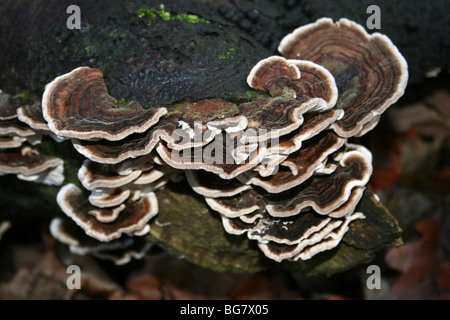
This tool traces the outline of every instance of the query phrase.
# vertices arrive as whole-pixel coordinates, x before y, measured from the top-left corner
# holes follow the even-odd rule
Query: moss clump
[[[95,47],[92,45],[87,46],[85,48],[85,52],[86,50],[87,55],[92,55],[94,54],[95,56]]]
[[[234,48],[230,48],[225,55],[219,57],[220,60],[228,60],[233,58],[235,53],[236,53],[236,50]]]
[[[139,18],[149,18],[153,23],[157,17],[159,17],[166,21],[174,20],[179,21],[183,21],[189,23],[209,23],[209,21],[203,18],[201,18],[196,15],[189,14],[183,13],[172,16],[170,12],[165,11],[165,8],[163,4],[161,4],[158,10],[153,8],[148,9],[144,8],[139,9],[136,13]]]

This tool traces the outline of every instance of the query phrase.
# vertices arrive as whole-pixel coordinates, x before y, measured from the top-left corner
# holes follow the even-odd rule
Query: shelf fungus
[[[90,236],[100,241],[108,242],[114,239],[120,238],[122,234],[137,232],[145,228],[150,219],[158,213],[158,203],[155,194],[152,192],[136,197],[130,197],[123,203],[111,208],[100,208],[92,205],[82,190],[73,184],[67,184],[61,188],[57,197],[57,201],[62,211],[86,232]]]
[[[57,203],[66,216],[53,219],[51,226],[51,232],[56,239],[67,245],[73,253],[82,255],[89,254],[101,259],[112,260],[117,264],[124,264],[134,259],[143,258],[152,246],[144,237],[150,231],[150,220],[158,214],[159,207],[155,192],[170,181],[178,181],[180,173],[176,170],[165,165],[161,161],[156,155],[130,159],[114,164],[97,163],[89,159],[85,159],[78,171],[78,179],[81,184],[81,188],[71,183],[64,185],[57,194]]]
[[[14,98],[0,90],[0,175],[11,174],[15,174],[20,180],[31,181],[51,185],[60,185],[64,182],[63,167],[63,160],[57,157],[43,154],[35,147],[40,144],[43,135],[50,132],[44,128],[38,128],[30,126],[28,122],[22,120],[19,115],[21,109],[31,107],[19,98]],[[41,103],[37,102],[31,105],[33,107],[39,108]]]
[[[365,218],[364,213],[356,210],[372,172],[372,155],[365,147],[349,142],[350,138],[363,135],[376,126],[382,113],[400,98],[404,91],[408,77],[407,64],[397,49],[386,36],[376,33],[370,35],[360,26],[344,18],[335,24],[329,19],[321,19],[316,22],[299,28],[282,40],[278,49],[284,57],[270,57],[257,63],[246,80],[252,88],[266,91],[275,97],[289,96],[298,99],[316,100],[315,107],[303,113],[300,125],[287,133],[279,134],[277,141],[265,145],[264,155],[258,163],[232,176],[228,176],[208,170],[199,166],[186,171],[187,180],[194,191],[203,196],[212,210],[220,214],[224,228],[228,233],[236,235],[246,234],[249,239],[256,240],[261,251],[268,257],[276,261],[291,260],[306,260],[323,251],[335,248],[348,230],[352,221]]]
[[[164,108],[145,109],[138,103],[134,101],[127,103],[115,99],[108,94],[102,72],[98,69],[86,67],[80,67],[64,75],[58,77],[46,86],[42,100],[42,107],[43,115],[51,131],[60,136],[68,138],[95,139],[119,140],[135,132],[143,132],[153,125],[168,111]]]
[[[288,59],[295,59],[299,58],[317,63],[329,70],[336,80],[339,96],[336,107],[345,111],[344,117],[331,126],[340,136],[347,137],[362,135],[374,127],[377,123],[380,115],[403,95],[408,79],[408,69],[406,61],[388,37],[379,33],[368,34],[363,27],[350,20],[344,18],[335,23],[330,18],[322,18],[313,23],[298,28],[282,39],[278,48],[279,52]]]
[[[256,63],[245,80],[253,94],[246,99],[227,101],[221,98],[181,99],[169,105],[145,106],[136,101],[128,101],[110,96],[101,70],[85,66],[58,77],[46,86],[41,103],[9,107],[11,96],[0,91],[0,171],[30,177],[61,165],[60,160],[38,154],[26,145],[32,143],[28,139],[38,133],[51,135],[57,141],[68,140],[84,160],[78,172],[78,181],[66,181],[57,195],[57,202],[65,216],[56,218],[51,222],[51,231],[54,237],[69,246],[72,252],[110,258],[121,264],[145,251],[145,236],[159,208],[155,193],[170,181],[177,182],[186,177],[191,192],[201,195],[213,213],[219,215],[225,231],[234,235],[244,235],[257,243],[263,254],[276,261],[310,259],[320,252],[336,248],[355,220],[366,218],[357,208],[372,173],[372,154],[363,146],[355,144],[350,139],[363,135],[375,127],[384,111],[402,96],[408,80],[407,62],[388,38],[378,33],[368,34],[363,27],[344,18],[335,23],[330,19],[324,18],[295,30],[283,39],[278,48],[282,56],[270,56]]]
[[[0,120],[0,149],[7,149],[20,147],[26,143],[33,145],[40,143],[42,134],[38,131],[34,130],[27,125],[16,118],[12,119],[6,120]]]
[[[21,147],[4,150],[0,150],[0,175],[7,174],[15,174],[20,180],[31,181],[51,185],[60,185],[64,182],[63,167],[63,160],[59,158],[41,154],[36,150],[29,147]]]
[[[72,221],[67,218],[58,217],[53,219],[50,224],[50,231],[53,237],[62,243],[68,245],[71,252],[78,255],[91,255],[100,259],[113,261],[117,265],[122,265],[128,263],[134,259],[143,259],[153,246],[150,242],[146,241],[144,237],[140,236],[126,234],[119,238],[105,243],[89,236]]]
[[[154,192],[170,181],[177,181],[177,171],[155,162],[155,157],[130,159],[117,164],[103,164],[94,162],[88,159],[84,161],[78,172],[78,178],[83,188],[70,183],[63,186],[57,196],[57,201],[62,211],[76,223],[88,236],[93,238],[97,241],[107,243],[116,242],[122,243],[124,238],[130,238],[145,235],[150,230],[149,221],[158,214],[158,201]]]

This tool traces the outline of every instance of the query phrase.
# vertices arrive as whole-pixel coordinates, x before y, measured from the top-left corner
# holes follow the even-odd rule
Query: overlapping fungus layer
[[[2,107],[0,127],[1,143],[0,172],[31,176],[58,166],[58,160],[39,157],[34,151],[21,146],[31,136],[43,131],[60,140],[71,139],[75,149],[86,158],[77,175],[82,188],[67,182],[58,193],[57,202],[67,217],[54,219],[51,229],[53,235],[77,253],[111,257],[118,247],[124,249],[114,260],[119,264],[141,255],[145,247],[142,236],[149,230],[149,221],[159,212],[155,191],[170,181],[178,182],[185,177],[193,192],[202,195],[210,208],[220,216],[226,232],[255,240],[264,254],[275,261],[309,259],[318,253],[336,247],[354,220],[364,218],[364,213],[356,210],[372,172],[372,156],[365,147],[348,142],[350,138],[363,135],[376,125],[381,114],[403,94],[408,78],[407,64],[397,49],[386,36],[376,33],[370,35],[360,26],[346,19],[334,23],[329,19],[320,19],[314,23],[298,28],[281,41],[279,49],[282,56],[272,56],[257,63],[249,73],[246,83],[258,93],[249,101],[234,104],[221,99],[181,102],[168,106],[143,106],[135,101],[124,101],[109,95],[100,70],[88,67],[81,67],[57,78],[46,86],[41,104],[18,108]],[[3,92],[0,101],[7,101]]]

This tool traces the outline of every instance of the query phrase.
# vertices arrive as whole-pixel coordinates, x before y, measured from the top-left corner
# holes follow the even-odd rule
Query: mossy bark
[[[398,1],[306,0],[298,1],[242,0],[238,1],[172,0],[99,1],[81,0],[76,2],[81,11],[81,30],[69,30],[65,24],[70,15],[66,11],[72,0],[3,0],[0,4],[0,40],[3,48],[0,61],[0,89],[13,94],[24,91],[40,93],[46,84],[55,77],[83,65],[100,68],[104,73],[111,88],[117,97],[137,99],[146,105],[169,103],[185,97],[187,93],[195,98],[218,97],[236,97],[244,92],[246,74],[255,62],[270,55],[278,54],[277,47],[281,39],[295,28],[323,17],[329,17],[333,19],[348,18],[365,26],[370,15],[366,9],[371,5],[377,5],[380,9],[381,28],[367,31],[387,34],[409,63],[410,82],[418,82],[425,78],[427,72],[434,69],[448,70],[450,50],[448,35],[449,16],[447,12],[449,1]],[[189,23],[185,21],[139,18],[137,13],[139,9],[159,8],[161,4],[165,4],[165,11],[174,15],[193,14],[211,23]]]

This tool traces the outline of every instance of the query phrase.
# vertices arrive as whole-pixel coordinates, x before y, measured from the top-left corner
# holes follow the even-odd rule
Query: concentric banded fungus
[[[290,117],[291,124],[285,122],[286,118],[277,116],[270,118],[257,130],[248,130],[241,133],[216,135],[214,140],[204,147],[184,150],[176,152],[163,143],[157,145],[156,150],[162,159],[171,166],[178,169],[200,169],[214,173],[225,179],[231,179],[255,167],[265,159],[275,153],[280,156],[279,149],[284,147],[277,164],[286,158],[288,154],[301,147],[301,141],[313,136],[330,125],[336,119],[340,117],[343,113],[334,111],[324,112],[324,115],[317,113],[317,109],[321,109],[325,105],[327,109],[333,106],[321,98],[310,98],[303,96],[294,100],[302,104],[293,110]],[[271,148],[276,150],[268,153],[265,146],[267,140],[278,140],[291,132],[296,132],[296,137],[292,143],[288,136],[285,140],[285,146],[272,143]],[[314,113],[311,123],[305,124],[306,128],[302,130],[304,119],[308,113]],[[286,126],[283,128],[279,126],[284,122]],[[293,131],[300,127],[299,132]]]
[[[105,140],[93,141],[74,139],[72,140],[74,147],[80,154],[93,161],[105,164],[116,164],[129,159],[150,154],[158,142],[160,137],[157,137],[155,131],[150,130],[145,133],[135,133],[120,141],[109,141]]]
[[[88,201],[88,197],[83,194],[82,190],[72,184],[68,184],[61,188],[57,197],[57,202],[64,213],[71,218],[90,236],[100,241],[107,242],[118,238],[124,233],[129,233],[143,229],[150,219],[158,213],[158,203],[154,193],[149,193],[137,200],[130,198],[122,208],[100,209],[91,205]],[[104,220],[108,216],[115,218],[107,223],[103,223],[97,220],[95,216],[102,216]]]
[[[166,183],[170,181],[180,181],[179,175],[181,175],[181,171],[172,168],[166,165],[159,165],[155,164],[153,168],[143,172],[139,177],[139,178],[133,181],[133,185],[137,186],[142,185],[150,185],[154,183],[160,184],[158,183],[165,181]]]
[[[357,212],[341,220],[333,221],[333,223],[329,223],[321,230],[315,233],[313,233],[307,238],[294,245],[287,245],[274,242],[268,242],[266,243],[258,242],[259,247],[267,257],[279,262],[286,259],[294,261],[299,259],[304,260],[308,260],[318,253],[334,248],[340,242],[342,238],[348,230],[349,225],[353,220],[364,218],[364,214]]]
[[[246,233],[249,239],[257,240],[259,246],[267,256],[277,261],[281,261],[285,259],[296,260],[300,258],[305,260],[310,258],[319,252],[334,248],[348,229],[348,225],[352,220],[363,218],[361,213],[354,214],[355,207],[362,195],[364,188],[356,188],[347,202],[327,216],[317,214],[313,211],[307,211],[301,214],[286,218],[274,219],[266,214],[262,214],[255,220],[246,222],[243,216],[233,219],[222,216],[223,225],[226,231],[231,234],[242,234]]]
[[[27,139],[25,138],[13,135],[14,136],[0,137],[0,150],[3,149],[8,149],[17,148],[21,146]]]
[[[279,216],[284,217],[299,213],[303,208],[311,206],[317,212],[321,214],[327,214],[346,202],[349,198],[353,189],[357,187],[365,186],[369,180],[372,173],[372,158],[370,152],[366,149],[362,147],[358,147],[353,150],[346,152],[335,171],[328,175],[314,177],[311,181],[309,186],[300,185],[298,190],[295,188],[288,190],[287,193],[293,192],[293,198],[288,201],[281,204],[276,200],[266,206],[267,211],[273,216]]]
[[[310,61],[294,60],[287,60],[282,57],[272,56],[257,63],[252,69],[247,79],[248,85],[254,89],[267,91],[273,96],[279,96],[283,94],[292,95],[295,97],[308,97],[315,100],[317,104],[314,109],[317,110],[326,110],[331,108],[335,105],[338,95],[337,89],[334,78],[328,70],[321,66]]]
[[[186,170],[186,174],[187,180],[194,191],[206,197],[212,198],[223,197],[231,197],[251,188],[249,185],[245,185],[241,183],[236,179],[229,179],[225,180],[220,178],[214,174],[207,172],[203,172],[200,170]]]
[[[176,151],[168,149],[163,143],[158,144],[156,150],[161,158],[169,165],[174,168],[184,170],[196,170],[200,169],[217,174],[224,179],[231,179],[244,172],[254,167],[261,162],[265,155],[265,150],[264,145],[254,149],[246,159],[237,164],[233,156],[233,151],[235,150],[237,143],[235,139],[231,139],[229,135],[221,135],[219,138],[218,135],[214,141],[203,148],[199,148]]]
[[[254,188],[242,192],[234,197],[226,198],[206,198],[207,203],[215,210],[226,216],[231,218],[250,213],[259,210],[267,210],[269,214],[275,217],[286,217],[298,214],[306,208],[310,207],[320,214],[327,214],[346,202],[354,188],[366,185],[372,173],[371,154],[365,148],[352,145],[350,150],[345,153],[339,163],[339,165],[333,173],[326,175],[314,176],[303,183],[286,191],[276,194],[267,192],[260,189]]]
[[[305,73],[305,78],[300,82],[291,83],[294,89],[285,88],[287,92],[274,97],[260,96],[249,102],[235,104],[219,99],[208,99],[191,103],[184,102],[172,105],[166,116],[161,119],[159,123],[145,132],[136,131],[120,141],[89,141],[82,137],[73,141],[76,149],[87,158],[100,163],[117,163],[129,158],[147,155],[158,145],[160,155],[167,161],[174,160],[167,157],[174,150],[179,151],[199,147],[207,148],[209,144],[213,143],[223,135],[235,133],[234,137],[242,149],[226,151],[239,163],[250,157],[256,146],[252,148],[244,148],[252,143],[259,143],[288,134],[299,128],[304,120],[304,114],[332,108],[336,99],[336,87],[331,74],[321,67],[310,62],[292,61],[291,65],[282,57],[273,57],[266,62],[262,62],[253,68],[249,80],[255,87],[268,89],[275,82],[279,88],[290,83],[299,77],[299,66]],[[292,75],[287,76],[290,80],[274,80],[278,75],[278,70],[284,70]],[[178,169],[195,169],[173,161],[169,164]],[[194,168],[202,168],[200,164],[196,164]],[[220,169],[214,170],[211,172],[220,172]],[[165,143],[157,145],[160,140]],[[205,171],[209,168],[206,164]],[[226,175],[226,170],[221,171]],[[302,95],[296,96],[296,92]]]
[[[42,111],[41,105],[40,101],[30,105],[26,105],[22,106],[17,109],[17,113],[18,119],[22,122],[26,124],[34,130],[38,136],[44,135],[48,135],[56,141],[61,142],[67,138],[60,137],[50,131],[47,123],[43,116]],[[30,140],[30,138],[27,139]]]
[[[16,119],[14,119],[10,120],[0,121],[0,136],[16,135],[22,137],[27,137],[32,136],[36,134],[34,130],[33,130],[28,126],[20,121]]]
[[[43,95],[42,104],[43,115],[48,124],[50,130],[59,136],[70,138],[119,140],[133,133],[145,131],[152,126],[168,111],[164,108],[145,109],[138,103],[134,101],[126,104],[109,96],[100,70],[87,67],[80,67],[67,74],[58,77],[48,84]]]
[[[219,197],[229,197],[251,188],[249,184],[262,187],[271,193],[277,193],[285,191],[298,185],[307,180],[317,169],[322,168],[322,164],[327,158],[332,153],[339,149],[344,144],[345,139],[337,137],[332,131],[327,133],[309,141],[304,147],[290,155],[285,157],[288,159],[280,164],[289,170],[280,169],[277,173],[264,177],[260,176],[257,171],[248,170],[239,175],[234,179],[222,179],[217,175],[200,170],[187,170],[186,175],[190,184],[194,191],[206,197],[214,198]]]
[[[119,206],[129,198],[131,194],[131,190],[127,189],[117,188],[112,189],[93,189],[89,197],[89,201],[92,205],[97,207],[102,208],[114,207]]]
[[[142,170],[137,169],[128,171],[128,174],[119,174],[115,169],[113,165],[101,164],[89,160],[85,160],[82,165],[78,172],[78,177],[81,182],[86,189],[90,190],[102,188],[109,188],[111,189],[120,187],[130,183],[138,178],[142,174]]]
[[[353,214],[355,207],[362,195],[364,188],[357,188],[352,194],[351,200],[347,202],[327,216],[318,214],[313,211],[306,211],[300,215],[296,215],[291,217],[274,219],[265,213],[256,219],[248,219],[243,216],[236,218],[230,218],[222,216],[223,223],[226,231],[231,234],[241,234],[246,233],[249,238],[264,243],[270,241],[278,243],[291,245],[296,244],[307,238],[312,234],[322,230],[329,222],[336,223],[339,219]]]
[[[36,105],[18,108],[19,119],[36,130],[45,128],[45,121],[52,132],[62,137],[71,139],[75,149],[87,158],[77,175],[87,191],[83,191],[70,184],[63,187],[57,197],[61,209],[95,241],[115,243],[124,238],[123,233],[143,234],[149,230],[148,222],[159,210],[154,190],[185,175],[192,189],[204,197],[209,206],[220,214],[225,230],[232,234],[246,234],[249,239],[256,241],[265,255],[277,261],[309,259],[319,252],[333,248],[339,243],[353,220],[364,218],[363,213],[355,212],[372,172],[372,155],[364,147],[348,143],[347,138],[362,135],[376,126],[381,114],[402,95],[408,78],[406,62],[388,38],[377,33],[368,35],[361,26],[343,18],[335,24],[329,19],[321,19],[314,23],[297,29],[280,43],[279,50],[284,57],[270,56],[255,65],[246,79],[252,89],[265,91],[244,102],[231,102],[218,98],[210,98],[197,101],[181,100],[168,106],[144,108],[137,102],[125,103],[108,96],[102,73],[96,69],[81,67],[56,79],[47,86],[42,101],[43,122]],[[64,231],[60,222],[53,222],[54,235],[77,252],[97,252],[97,245],[86,246],[78,241],[79,237]]]
[[[309,140],[297,151],[291,154],[281,163],[281,167],[275,174],[263,177],[255,171],[250,171],[245,173],[238,177],[241,182],[247,184],[252,184],[263,188],[270,193],[277,193],[285,191],[301,184],[313,175],[313,174],[328,157],[331,154],[338,150],[344,144],[345,139],[340,138],[330,131],[325,134]]]
[[[258,62],[248,75],[247,82],[252,88],[269,92],[273,96],[278,96],[282,94],[285,89],[291,82],[293,80],[300,78],[300,70],[293,64],[288,64],[285,59],[281,57],[273,56]]]
[[[19,108],[19,101],[13,104],[8,94],[6,99],[0,96],[0,102],[0,149],[16,148],[27,142],[34,145],[40,142],[41,137],[41,133],[31,128],[26,124],[20,121],[19,121],[17,113]]]
[[[378,33],[368,34],[363,27],[347,19],[341,19],[335,24],[329,18],[322,18],[315,22],[298,28],[284,38],[279,45],[278,49],[285,58],[308,60],[319,64],[329,70],[336,80],[339,93],[337,108],[346,110],[344,117],[333,125],[334,130],[341,136],[348,137],[363,134],[376,124],[374,118],[382,113],[402,96],[408,79],[407,63],[398,50],[387,37]],[[370,126],[364,127],[370,122],[372,122]]]
[[[87,158],[100,163],[117,163],[126,159],[150,154],[159,141],[164,141],[168,151],[163,153],[171,153],[171,150],[183,150],[198,147],[206,148],[208,144],[213,143],[222,136],[220,129],[227,133],[232,133],[248,123],[247,128],[237,135],[244,138],[240,145],[252,142],[260,142],[287,134],[298,128],[303,122],[303,114],[315,110],[322,100],[318,99],[311,99],[304,96],[296,99],[279,97],[275,98],[260,96],[253,101],[236,105],[215,100],[208,100],[191,105],[173,106],[174,111],[170,110],[171,115],[164,118],[154,127],[144,133],[136,133],[120,141],[88,141],[81,139],[74,139],[74,148]],[[194,125],[196,121],[207,123],[199,128]],[[190,169],[181,165],[177,166],[173,163],[174,167],[180,169]],[[236,120],[235,113],[240,113],[241,117]],[[183,119],[181,120],[174,115],[176,114]],[[220,112],[225,112],[225,115],[220,115]]]
[[[59,185],[64,181],[63,171],[63,160],[58,158],[39,154],[37,151],[27,147],[20,148],[3,150],[0,151],[0,174],[16,174],[20,179],[39,182],[41,183]]]
[[[289,87],[294,90],[297,96],[305,95],[311,98],[319,98],[323,99],[323,106],[318,108],[321,110],[326,110],[335,106],[338,98],[338,90],[333,75],[324,67],[310,61],[298,60],[287,60],[287,62],[297,67],[301,73],[301,77],[292,81]]]
[[[173,169],[168,169],[161,165],[153,164],[153,160],[142,158],[137,159],[131,159],[115,165],[107,164],[100,164],[89,160],[85,160],[78,172],[78,177],[82,184],[86,189],[91,191],[89,198],[89,202],[94,206],[101,208],[112,207],[118,206],[126,200],[130,196],[132,192],[151,192],[161,187],[173,179],[177,180],[174,175],[180,174]]]
[[[126,206],[126,205],[122,203],[114,207],[106,208],[93,208],[87,212],[92,216],[96,218],[95,219],[99,222],[107,224],[116,221],[120,214],[125,210]]]
[[[88,254],[104,260],[111,260],[118,265],[122,265],[127,263],[134,259],[140,259],[144,257],[153,245],[149,242],[142,238],[128,235],[123,235],[119,238],[106,243],[97,240],[88,236],[73,222],[68,219],[58,218],[54,218],[50,224],[50,231],[53,237],[59,241],[69,246],[70,251],[75,254],[82,255]]]
[[[65,178],[64,175],[64,170],[62,162],[61,164],[53,168],[53,167],[39,173],[32,175],[17,174],[17,178],[25,181],[29,181],[42,184],[59,186],[63,183]]]
[[[41,105],[39,102],[31,105],[20,106],[17,110],[18,119],[37,131],[38,130],[49,131],[48,125],[43,116],[42,111]]]

